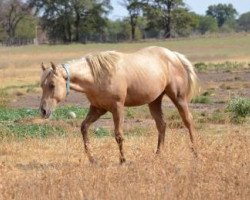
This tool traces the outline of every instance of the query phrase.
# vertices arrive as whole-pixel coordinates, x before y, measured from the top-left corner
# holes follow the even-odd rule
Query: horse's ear
[[[46,68],[43,63],[42,61],[41,66],[42,70],[45,71],[46,69]]]
[[[57,72],[57,68],[55,64],[52,62],[51,61],[51,66],[55,74]]]

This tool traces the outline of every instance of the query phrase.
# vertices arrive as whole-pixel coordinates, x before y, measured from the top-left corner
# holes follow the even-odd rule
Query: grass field
[[[250,199],[250,193],[250,34],[221,37],[197,38],[184,40],[156,41],[141,42],[137,43],[72,45],[9,47],[0,47],[0,199],[135,199]],[[37,109],[41,94],[39,86],[40,68],[40,63],[52,61],[58,63],[77,58],[91,52],[106,50],[117,50],[125,52],[131,52],[150,45],[162,46],[185,54],[195,64],[202,89],[199,95],[193,99],[190,105],[194,118],[196,129],[196,147],[198,154],[198,159],[194,156],[190,149],[189,137],[176,110],[166,97],[163,106],[168,126],[165,145],[162,155],[155,155],[157,133],[154,123],[146,106],[131,108],[126,109],[126,116],[124,129],[125,135],[125,153],[128,162],[124,165],[120,165],[118,159],[119,151],[113,135],[113,126],[112,119],[109,113],[102,117],[91,129],[90,138],[97,164],[91,165],[84,154],[80,128],[81,123],[88,110],[88,104],[85,97],[72,93],[68,98],[55,112],[51,120],[41,120]],[[71,119],[68,115],[68,111],[74,111],[77,119]],[[247,115],[239,118],[237,112]]]

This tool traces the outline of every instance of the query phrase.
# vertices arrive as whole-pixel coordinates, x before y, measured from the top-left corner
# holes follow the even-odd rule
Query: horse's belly
[[[154,85],[155,86],[147,87],[140,87],[140,89],[132,89],[128,88],[127,95],[125,101],[125,106],[137,106],[150,103],[152,102],[164,92],[165,88],[166,87],[160,86],[158,84],[158,87]]]

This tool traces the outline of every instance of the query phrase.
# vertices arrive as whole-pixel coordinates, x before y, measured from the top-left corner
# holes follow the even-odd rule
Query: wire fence
[[[35,40],[32,38],[10,38],[5,40],[4,40],[0,42],[1,45],[4,46],[20,46],[34,44]]]

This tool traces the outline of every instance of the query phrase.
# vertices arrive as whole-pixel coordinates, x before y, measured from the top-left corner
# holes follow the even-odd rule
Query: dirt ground
[[[239,95],[250,99],[250,70],[244,70],[246,71],[226,72],[210,72],[198,73],[198,75],[200,86],[200,94],[205,92],[209,92],[209,95],[213,103],[209,104],[191,104],[191,108],[207,111],[212,111],[219,108],[223,107],[225,103],[230,97]],[[39,105],[41,96],[41,92],[39,93],[33,93],[21,96],[18,96],[10,102],[10,107],[17,108],[39,108]],[[89,106],[89,102],[84,94],[78,93],[71,91],[69,96],[59,105],[67,105],[65,104],[80,106],[88,108]],[[164,107],[173,107],[172,103],[165,97]]]

